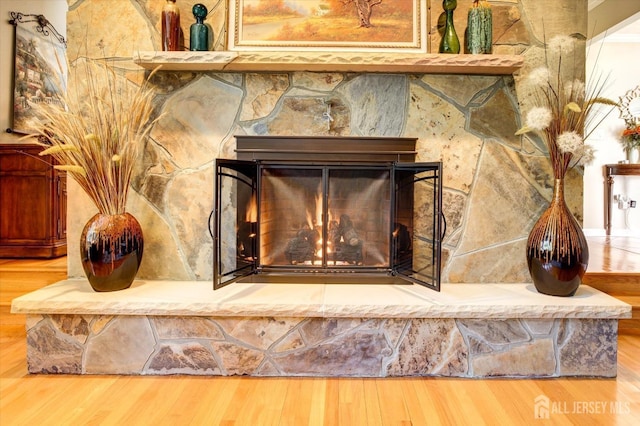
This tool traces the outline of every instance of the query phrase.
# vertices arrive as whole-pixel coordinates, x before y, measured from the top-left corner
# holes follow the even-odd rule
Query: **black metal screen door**
[[[214,290],[255,272],[257,261],[256,233],[258,221],[257,212],[257,167],[256,162],[216,159],[215,188],[214,226],[213,234],[214,242]]]
[[[441,210],[442,200],[441,163],[429,163],[398,164],[394,167],[395,189],[395,226],[393,242],[393,273],[417,284],[423,285],[438,291],[440,290],[441,254],[441,240],[444,235],[444,217]]]
[[[378,277],[393,277],[440,291],[441,245],[445,226],[442,213],[441,163],[321,164],[298,162],[285,163],[235,160],[216,160],[214,242],[214,290],[253,274],[278,278],[305,275],[310,282],[317,282],[311,277],[350,277],[364,283],[371,282],[372,274]]]

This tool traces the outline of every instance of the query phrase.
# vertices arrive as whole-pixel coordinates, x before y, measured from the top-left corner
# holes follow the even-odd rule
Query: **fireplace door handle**
[[[444,217],[444,213],[440,212],[441,220],[443,224],[443,227],[440,239],[443,240],[446,234],[447,225],[445,215]]]
[[[214,214],[215,210],[212,210],[210,213],[208,220],[208,229],[209,233],[213,240],[214,237],[215,238],[213,234],[212,225],[212,221]]]

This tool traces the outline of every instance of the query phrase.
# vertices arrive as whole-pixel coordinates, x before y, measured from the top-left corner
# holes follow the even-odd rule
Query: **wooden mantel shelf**
[[[441,74],[510,75],[523,66],[523,57],[518,55],[424,54],[420,53],[336,52],[295,52],[291,51],[281,52],[218,51],[196,52],[136,51],[133,55],[134,63],[146,69],[153,69],[160,65],[164,71],[208,71],[231,72],[295,72],[299,71],[320,72],[368,72],[391,73]]]

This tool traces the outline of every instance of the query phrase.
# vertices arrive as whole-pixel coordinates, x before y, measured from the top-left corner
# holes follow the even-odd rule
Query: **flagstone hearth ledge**
[[[618,319],[631,317],[631,306],[584,284],[573,297],[555,297],[538,293],[532,284],[455,284],[443,283],[440,293],[417,285],[355,284],[272,284],[236,283],[215,291],[209,281],[154,281],[136,280],[129,289],[113,292],[95,293],[85,279],[66,279],[12,300],[11,313],[23,314],[135,315],[170,316],[261,317],[378,318],[486,318],[496,319],[519,318],[573,318]]]

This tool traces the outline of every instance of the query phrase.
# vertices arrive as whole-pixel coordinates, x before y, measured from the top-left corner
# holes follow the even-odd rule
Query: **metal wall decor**
[[[10,12],[10,24],[14,25],[14,36],[15,46],[13,92],[12,127],[5,130],[9,133],[15,133],[28,134],[33,122],[40,119],[43,106],[49,104],[60,103],[66,89],[67,81],[66,40],[43,15],[33,14],[25,14],[18,12]]]
[[[56,40],[66,48],[67,44],[65,39],[46,18],[44,15],[28,14],[24,14],[20,12],[10,12],[11,19],[10,19],[9,23],[15,26],[19,23],[24,23],[37,22],[37,26],[34,26],[35,30],[45,36],[52,36],[56,38]]]

